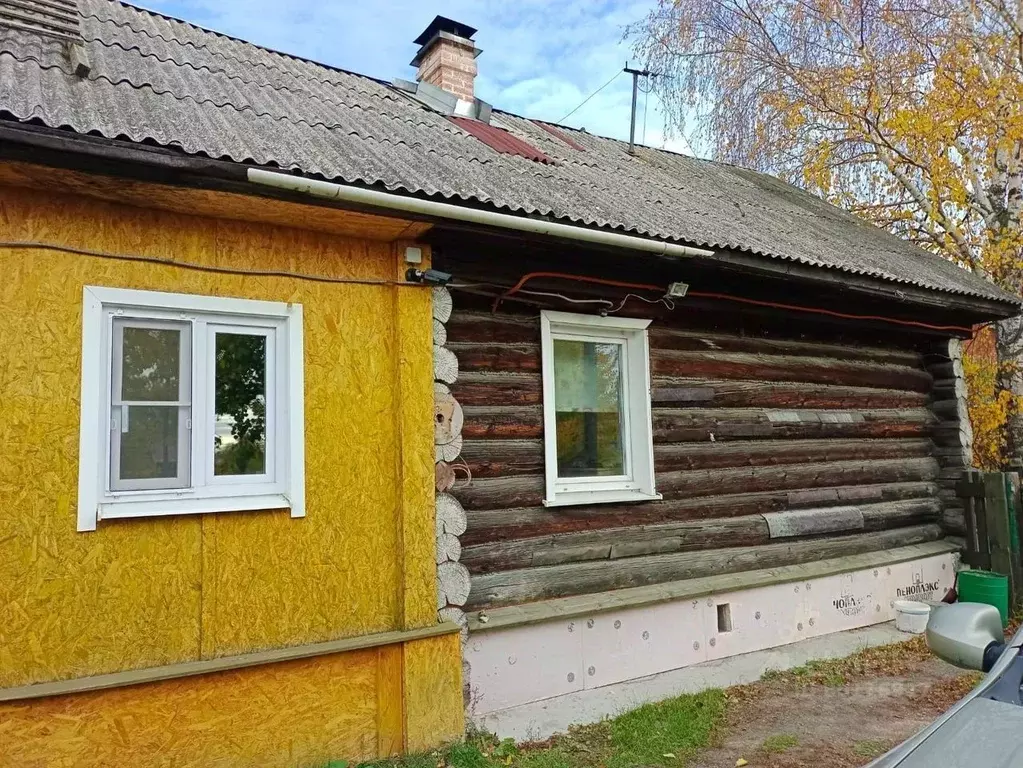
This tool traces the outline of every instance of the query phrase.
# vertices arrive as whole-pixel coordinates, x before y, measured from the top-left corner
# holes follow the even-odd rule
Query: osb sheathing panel
[[[377,713],[393,707],[389,692],[380,688],[378,680],[379,657],[391,649],[369,650],[117,689],[0,705],[0,768],[148,768],[173,765],[177,768],[218,768],[262,766],[278,767],[323,765],[330,759],[364,760],[378,757]]]
[[[462,670],[460,634],[451,634],[404,645],[405,673],[406,747],[409,752],[427,751],[440,743],[448,742],[461,738],[465,730],[462,685]]]
[[[392,241],[400,237],[415,238],[432,228],[430,224],[348,211],[321,204],[314,208],[304,204],[251,195],[176,187],[110,176],[104,176],[19,162],[0,162],[0,184],[38,188],[60,187],[61,191],[109,200],[149,209],[156,208],[192,215],[197,214],[225,219],[234,219],[334,233],[354,238]],[[269,192],[254,185],[253,192]]]
[[[404,570],[403,609],[406,628],[426,625],[436,620],[435,505],[434,495],[435,479],[434,463],[432,317],[430,291],[404,291],[398,293],[396,304],[396,343],[398,351],[398,390],[400,403],[432,403],[429,409],[401,407],[395,409],[396,428],[401,437],[402,453],[401,477],[404,490],[400,532],[403,549],[409,555]],[[395,262],[400,273],[408,266],[403,261],[404,243],[395,245]],[[424,247],[424,268],[428,267],[430,254]],[[421,374],[425,369],[432,372],[425,377]]]
[[[414,535],[402,552],[402,494],[418,516],[433,514],[417,472],[401,474],[399,426],[411,446],[432,440],[429,423],[395,418],[397,408],[430,414],[432,395],[427,386],[405,386],[398,399],[398,370],[407,364],[409,377],[431,378],[427,351],[409,351],[397,362],[397,328],[430,327],[428,298],[397,312],[395,287],[327,284],[287,278],[223,275],[143,263],[121,262],[41,250],[0,250],[0,446],[0,494],[7,510],[0,520],[0,685],[7,686],[95,674],[401,628],[403,602],[422,606],[434,600],[433,587],[418,576],[403,584],[403,565],[418,574],[434,556]],[[294,520],[282,511],[102,522],[95,533],[75,532],[83,284],[301,302],[304,306],[307,518]],[[338,277],[394,278],[396,270],[393,246],[311,232],[139,209],[83,198],[0,187],[0,239],[42,241],[113,252],[177,258],[188,262],[263,270],[291,270]]]

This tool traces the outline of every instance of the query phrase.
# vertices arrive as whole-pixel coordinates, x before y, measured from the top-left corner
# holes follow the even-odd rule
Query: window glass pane
[[[181,349],[182,332],[178,329],[152,328],[125,326],[123,330],[121,400],[138,401],[174,402],[179,400]]]
[[[558,476],[564,478],[618,476],[626,474],[625,463],[622,402],[622,344],[556,339],[553,343],[554,354]]]
[[[177,406],[126,406],[118,406],[120,413],[120,480],[156,479],[176,479],[179,474],[179,421],[181,409]]]
[[[266,470],[266,363],[267,337],[262,335],[215,333],[215,406],[214,471],[216,475],[235,475],[264,474]]]

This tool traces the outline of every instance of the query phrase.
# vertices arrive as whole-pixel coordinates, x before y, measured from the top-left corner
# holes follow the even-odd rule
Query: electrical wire
[[[557,298],[575,304],[602,304],[610,307],[614,307],[614,302],[606,299],[574,299],[559,293],[525,290],[518,291],[523,294]]]
[[[839,312],[820,308],[754,299],[721,293],[689,290],[687,296],[691,297],[734,302],[748,305],[802,312],[843,319],[877,321],[908,327],[914,327],[938,331],[959,331],[972,334],[973,326],[939,325],[878,315],[863,315]],[[567,273],[549,272],[533,272],[522,276],[514,286],[496,299],[491,309],[495,312],[501,301],[505,300],[517,293],[523,292],[522,287],[530,280],[537,278],[554,278],[578,281],[646,291],[658,291],[663,295],[665,290],[664,286],[623,282]]]
[[[610,84],[622,74],[624,70],[618,70],[609,80],[588,96],[577,106],[562,118],[555,122],[562,123]]]
[[[610,314],[614,314],[622,310],[630,298],[634,298],[650,304],[662,304],[670,310],[674,310],[675,306],[674,302],[666,296],[656,299],[648,299],[637,294],[628,293],[617,306],[607,312]]]
[[[263,277],[279,277],[326,283],[371,285],[382,286],[392,285],[422,288],[422,284],[403,281],[369,278],[342,278],[287,271],[273,270],[246,269],[200,264],[165,257],[130,254],[119,254],[52,243],[31,241],[0,241],[0,248],[48,250],[119,261],[148,263],[190,270],[213,273]]]

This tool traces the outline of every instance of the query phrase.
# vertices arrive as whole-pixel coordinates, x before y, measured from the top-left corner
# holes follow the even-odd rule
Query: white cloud
[[[437,0],[427,6],[415,0],[360,1],[350,0],[190,0],[149,0],[151,8],[261,45],[386,80],[396,77],[413,78],[414,72],[408,65],[416,50],[412,41],[437,13],[479,28],[475,40],[483,52],[478,61],[477,95],[497,108],[535,118],[559,121],[623,67],[631,54],[629,44],[622,39],[626,24],[641,20],[654,4],[654,0],[486,0]],[[623,140],[628,139],[632,77],[623,74],[568,118],[566,124]],[[659,102],[651,93],[646,112],[645,144],[689,153],[685,140],[664,137],[664,120]],[[643,137],[644,94],[639,94],[637,140]]]

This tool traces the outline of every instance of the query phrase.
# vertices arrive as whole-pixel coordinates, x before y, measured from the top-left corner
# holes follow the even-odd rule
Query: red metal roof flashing
[[[463,117],[453,116],[448,119],[493,149],[502,153],[520,156],[538,162],[553,164],[555,161],[540,150],[513,135],[507,131],[479,121]]]
[[[581,151],[586,151],[585,148],[561,131],[550,125],[533,119],[532,122],[558,139],[572,148]]]

